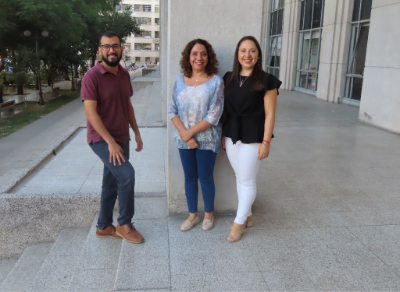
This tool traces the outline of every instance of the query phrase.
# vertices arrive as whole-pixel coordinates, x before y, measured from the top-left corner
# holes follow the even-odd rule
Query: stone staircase
[[[131,99],[135,112],[136,119],[139,127],[162,127],[162,102],[160,97],[161,87],[161,81],[155,81],[149,84],[135,92]],[[158,72],[153,72],[150,74],[154,74]]]
[[[163,198],[142,198],[136,199],[141,207],[142,216],[139,214],[140,219],[134,221],[136,228],[142,233],[146,240],[145,244],[132,244],[120,239],[99,239],[95,237],[97,216],[93,222],[91,228],[63,229],[54,243],[45,243],[28,246],[18,260],[0,260],[0,291],[122,291],[145,290],[170,291],[169,249],[167,212],[156,210],[163,205],[167,198]],[[114,213],[114,223],[118,215]],[[145,204],[139,200],[146,200]]]

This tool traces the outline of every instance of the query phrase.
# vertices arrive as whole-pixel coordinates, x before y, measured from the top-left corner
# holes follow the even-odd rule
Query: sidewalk
[[[276,128],[270,157],[261,164],[258,179],[258,193],[254,208],[254,227],[247,229],[241,241],[232,244],[226,241],[234,215],[217,215],[215,228],[208,232],[202,230],[200,224],[190,231],[182,232],[178,229],[186,216],[166,216],[166,195],[137,197],[135,225],[147,240],[143,245],[135,245],[113,239],[99,240],[95,238],[95,220],[90,230],[63,230],[55,244],[29,248],[14,267],[7,277],[0,290],[12,287],[12,279],[20,279],[19,274],[27,270],[29,256],[39,259],[32,249],[39,249],[43,260],[36,263],[37,270],[32,278],[24,277],[27,290],[38,291],[46,282],[47,289],[70,291],[311,291],[400,291],[400,253],[398,244],[400,240],[400,160],[399,135],[362,124],[357,120],[358,108],[346,105],[330,104],[301,93],[281,91],[278,101]],[[144,159],[136,164],[138,176],[142,167],[148,167],[145,176],[150,178],[147,183],[155,185],[162,170],[158,156],[151,161]],[[84,144],[84,134],[78,134],[58,155]],[[159,137],[159,128],[147,128],[145,139]],[[149,155],[159,152],[148,139]],[[80,236],[78,240],[70,241],[70,245],[63,241]],[[65,248],[63,257],[58,253]],[[140,118],[146,122],[147,115]]]

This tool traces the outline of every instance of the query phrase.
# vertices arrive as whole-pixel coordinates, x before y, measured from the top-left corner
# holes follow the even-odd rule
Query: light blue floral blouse
[[[210,150],[218,154],[220,147],[222,128],[219,121],[223,111],[224,103],[224,83],[221,76],[216,75],[208,82],[198,86],[188,86],[184,83],[183,74],[177,78],[174,86],[172,96],[170,102],[168,113],[170,119],[179,116],[187,129],[190,129],[203,120],[208,122],[213,125],[208,129],[193,136],[199,145],[199,149]],[[180,149],[190,149],[187,144],[182,141],[180,137],[177,128],[174,132],[174,137]]]

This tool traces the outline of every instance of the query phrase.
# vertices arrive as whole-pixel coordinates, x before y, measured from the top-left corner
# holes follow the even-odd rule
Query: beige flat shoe
[[[196,224],[200,223],[200,217],[198,216],[192,221],[186,220],[181,226],[181,231],[187,231],[193,228]]]
[[[212,220],[208,219],[204,219],[202,225],[202,229],[206,231],[207,231],[213,228],[214,224],[214,216]]]

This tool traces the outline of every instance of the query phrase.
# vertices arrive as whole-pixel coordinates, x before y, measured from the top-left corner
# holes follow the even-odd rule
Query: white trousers
[[[259,143],[245,144],[238,140],[235,145],[230,138],[225,138],[225,145],[228,158],[236,176],[238,199],[238,205],[237,214],[234,222],[238,224],[244,224],[248,216],[252,215],[251,209],[257,193],[256,180],[257,173],[261,162],[258,158],[258,150],[261,144]]]

